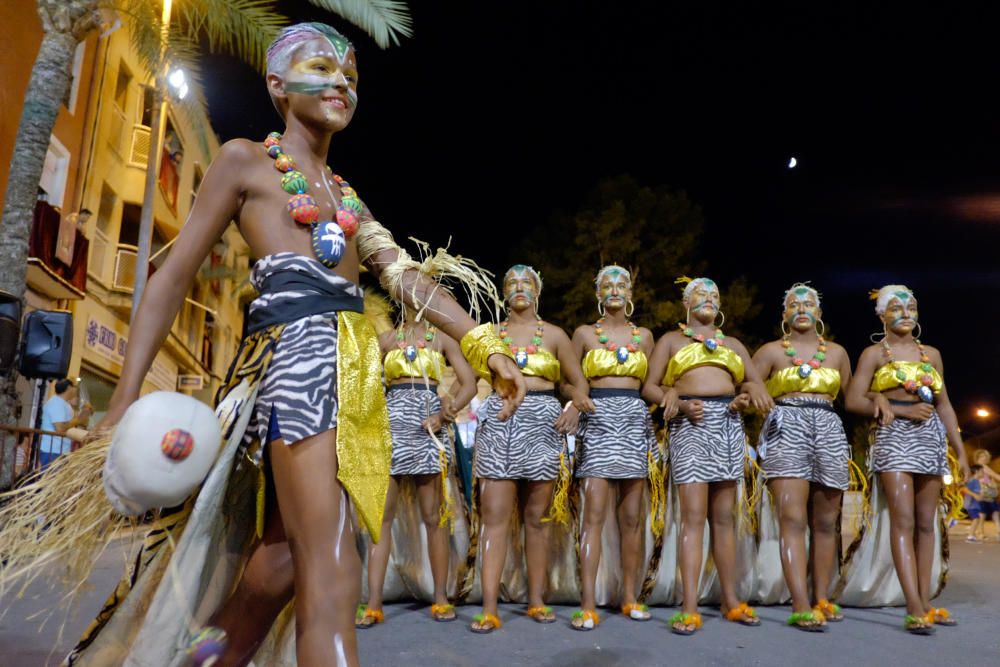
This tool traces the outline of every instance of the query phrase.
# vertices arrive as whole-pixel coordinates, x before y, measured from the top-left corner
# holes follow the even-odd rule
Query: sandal
[[[529,606],[526,613],[528,617],[529,617],[538,623],[545,624],[552,623],[557,620],[552,608],[548,606]]]
[[[725,612],[724,616],[726,620],[748,626],[760,626],[760,620],[757,616],[756,611],[745,602],[741,602],[735,607]]]
[[[597,627],[600,622],[599,614],[593,610],[584,610],[582,609],[575,612],[572,617],[571,626],[574,630],[583,631],[589,631]]]
[[[359,629],[367,629],[377,624],[384,622],[384,614],[382,610],[371,608],[364,604],[358,606],[356,613],[355,626]]]
[[[494,614],[484,612],[473,616],[473,622],[470,626],[471,631],[478,634],[488,634],[502,627],[502,623],[499,617]]]
[[[904,630],[910,634],[921,635],[930,635],[934,633],[933,622],[925,616],[916,616],[907,614],[904,619]]]
[[[669,619],[670,629],[673,633],[685,636],[693,635],[697,630],[701,629],[703,623],[701,614],[697,612],[686,613],[682,612],[678,612]]]
[[[823,615],[825,620],[831,622],[837,622],[842,621],[844,617],[840,606],[825,599],[822,599],[815,605],[814,610],[819,612]]]
[[[192,667],[209,667],[217,662],[224,653],[227,642],[226,632],[220,628],[208,626],[202,629],[190,642],[187,651]]]
[[[952,617],[949,611],[945,608],[932,608],[927,614],[925,619],[934,624],[946,626],[954,626],[958,624],[957,620]]]
[[[431,605],[430,612],[433,619],[438,622],[450,622],[456,620],[457,618],[454,605],[449,603],[441,604],[435,603]]]
[[[822,632],[826,630],[826,619],[823,613],[817,609],[808,611],[792,613],[787,620],[787,624],[800,630],[807,632]]]
[[[648,606],[641,603],[633,602],[635,603],[629,603],[622,606],[622,613],[631,620],[640,621],[649,621],[651,617]]]

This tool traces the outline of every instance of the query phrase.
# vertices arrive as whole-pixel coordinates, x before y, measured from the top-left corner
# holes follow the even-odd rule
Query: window
[[[130,203],[123,203],[121,226],[118,243],[137,247],[142,207],[141,205]]]
[[[143,94],[140,109],[140,124],[146,127],[151,127],[153,108],[155,103],[154,90],[152,86],[142,86]]]
[[[184,150],[180,137],[171,118],[168,115],[165,119],[165,128],[160,163],[159,182],[162,193],[172,211],[176,214],[177,210],[177,200]]]
[[[96,223],[98,230],[106,236],[109,232],[111,228],[111,222],[117,200],[117,196],[106,182],[102,184],[101,195]]]
[[[114,103],[122,113],[127,109],[128,95],[128,90],[132,80],[132,75],[124,63],[122,61],[119,66],[115,87],[114,99]]]
[[[50,137],[49,147],[46,155],[41,178],[38,187],[46,193],[49,204],[58,208],[62,206],[64,197],[70,156],[69,152],[54,135]]]
[[[203,178],[203,174],[200,165],[196,164],[194,170],[193,181],[190,198],[190,207],[193,208],[195,200]]]

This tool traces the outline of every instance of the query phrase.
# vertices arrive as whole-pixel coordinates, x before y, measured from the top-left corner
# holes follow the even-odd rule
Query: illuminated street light
[[[991,416],[991,412],[987,409],[983,408],[978,408],[975,413],[977,417],[982,418],[987,418]]]
[[[185,72],[181,69],[175,69],[168,77],[168,82],[176,91],[178,99],[184,99],[189,91],[189,87],[186,81]]]

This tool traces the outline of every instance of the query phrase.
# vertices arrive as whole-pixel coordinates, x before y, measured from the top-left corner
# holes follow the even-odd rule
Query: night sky
[[[707,231],[703,239],[711,275],[721,282],[744,274],[759,287],[765,311],[750,328],[769,338],[778,319],[781,294],[795,280],[809,280],[824,293],[824,314],[854,358],[879,326],[866,292],[892,281],[910,285],[920,300],[924,342],[941,347],[952,401],[967,432],[984,430],[970,415],[974,404],[1000,409],[1000,356],[995,345],[1000,295],[1000,114],[994,101],[1000,66],[996,45],[1000,11],[969,6],[925,10],[912,3],[869,3],[583,2],[544,0],[534,3],[412,1],[415,36],[384,52],[357,29],[302,2],[277,3],[293,20],[324,20],[343,30],[359,47],[360,106],[351,127],[334,141],[330,166],[352,182],[381,221],[401,239],[411,234],[439,245],[453,235],[453,249],[498,272],[519,259],[511,251],[520,233],[579,206],[601,178],[628,173],[644,185],[668,185],[685,190],[704,210]],[[203,71],[213,123],[222,140],[243,136],[261,139],[280,125],[259,75],[230,57],[208,56]],[[580,280],[592,280],[594,267],[582,271]],[[793,154],[799,167],[786,168]]]

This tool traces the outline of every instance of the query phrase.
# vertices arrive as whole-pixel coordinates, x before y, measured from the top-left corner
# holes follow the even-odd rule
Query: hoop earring
[[[686,324],[690,324],[690,308],[689,305],[686,309]]]
[[[631,299],[629,299],[624,310],[626,318],[629,318],[634,312],[635,306]]]
[[[726,319],[725,315],[723,311],[719,310],[717,313],[717,316],[720,315],[722,316],[722,322],[719,322],[721,323],[715,325],[717,329],[721,329],[722,328],[724,324]]]
[[[826,330],[825,323],[820,317],[816,322],[816,331],[818,336],[821,337],[825,336]]]
[[[605,317],[605,309],[603,304],[598,298],[598,302],[597,307],[599,313],[602,318]]]
[[[790,329],[786,321],[782,319],[781,324],[781,330],[783,337],[790,337]]]
[[[537,320],[538,318],[538,310],[539,306],[537,298],[536,299],[533,303],[533,309]]]
[[[919,322],[917,322],[915,327],[916,331],[914,334],[914,339],[918,340],[923,337],[922,336],[922,328]]]

